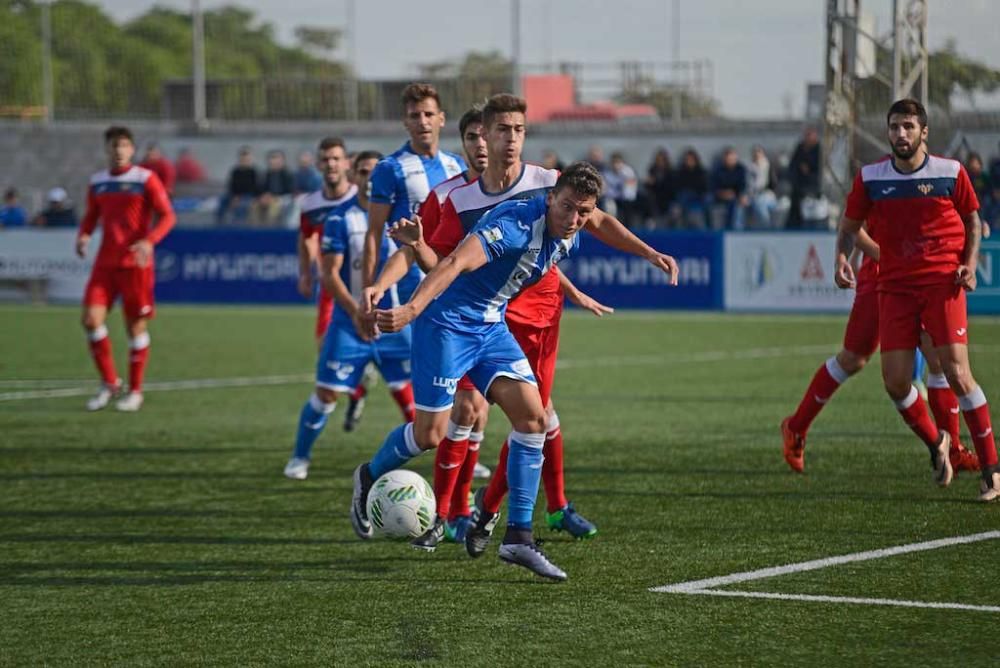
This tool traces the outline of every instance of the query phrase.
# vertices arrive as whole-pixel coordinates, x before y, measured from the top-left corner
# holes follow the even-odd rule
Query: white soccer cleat
[[[564,571],[549,560],[535,542],[530,544],[501,544],[499,551],[499,558],[508,564],[521,566],[541,577],[557,581],[565,581],[568,577]]]
[[[143,404],[144,399],[142,393],[133,391],[128,393],[116,402],[115,406],[116,410],[123,412],[135,412],[139,411]]]
[[[983,502],[991,502],[1000,499],[1000,472],[994,470],[988,477],[981,480],[979,500]]]
[[[934,481],[941,487],[948,487],[952,481],[954,472],[950,460],[949,453],[951,441],[949,433],[943,430],[938,442],[931,452]]]
[[[102,410],[110,403],[111,399],[120,393],[122,385],[120,380],[116,385],[110,385],[102,384],[100,390],[91,398],[87,402],[86,406],[87,410],[92,412]]]
[[[477,462],[474,468],[473,475],[474,479],[486,479],[490,478],[492,472],[490,468],[482,464]]]
[[[305,480],[308,475],[308,471],[310,464],[310,460],[305,458],[292,457],[285,466],[284,473],[285,477],[295,480]]]

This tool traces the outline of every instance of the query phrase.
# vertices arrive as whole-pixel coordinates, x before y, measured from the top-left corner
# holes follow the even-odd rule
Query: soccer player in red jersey
[[[842,349],[817,369],[794,414],[784,419],[781,425],[784,458],[791,469],[800,473],[804,471],[804,452],[807,432],[813,421],[843,383],[864,368],[879,344],[877,280],[878,274],[877,252],[879,248],[863,229],[858,233],[857,246],[866,249],[856,279],[856,293],[845,331]],[[958,410],[957,398],[948,385],[936,356],[930,346],[924,346],[930,369],[928,384],[928,401],[937,426],[951,435],[950,458],[954,470],[980,470],[977,457],[962,446],[959,439]]]
[[[126,327],[130,341],[129,392],[115,403],[118,410],[133,412],[139,410],[143,404],[142,383],[150,345],[148,322],[154,315],[154,246],[162,240],[174,225],[175,217],[164,186],[152,171],[132,164],[135,148],[133,135],[127,127],[112,126],[104,134],[109,167],[92,175],[88,189],[86,213],[81,222],[76,242],[76,253],[84,258],[91,237],[99,221],[103,228],[102,240],[83,298],[82,323],[87,335],[91,352],[102,381],[101,390],[87,402],[88,411],[103,409],[121,389],[123,383],[116,372],[106,323],[107,313],[117,297],[121,296]],[[156,225],[151,224],[154,212],[158,218]]]
[[[968,323],[965,292],[975,289],[981,230],[977,199],[966,170],[957,161],[929,155],[925,147],[928,132],[926,111],[918,101],[906,99],[895,102],[887,113],[888,136],[892,155],[862,168],[855,179],[838,232],[835,279],[839,288],[855,287],[857,277],[848,259],[862,224],[867,222],[869,232],[879,247],[879,321],[883,378],[887,392],[905,421],[930,450],[935,482],[942,486],[950,484],[954,473],[949,457],[950,435],[933,424],[921,397],[911,382],[915,348],[919,345],[922,326],[929,336],[951,389],[955,392],[980,461],[982,477],[979,499],[986,502],[1000,498],[1000,471],[986,396],[973,377],[968,356]]]

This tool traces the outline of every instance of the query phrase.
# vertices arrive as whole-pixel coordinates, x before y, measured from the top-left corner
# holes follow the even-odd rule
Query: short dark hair
[[[560,174],[552,191],[557,192],[566,187],[570,187],[579,194],[599,198],[603,188],[603,180],[597,169],[589,163],[584,161],[579,161],[571,164]]]
[[[515,95],[507,93],[500,93],[489,98],[483,109],[483,124],[488,127],[492,125],[496,116],[502,113],[510,113],[517,112],[525,114],[527,109],[527,104],[524,99]]]
[[[428,83],[411,83],[404,88],[401,94],[401,103],[402,111],[405,115],[408,104],[417,104],[426,99],[434,99],[440,110],[441,104],[438,92],[434,86]]]
[[[886,118],[888,123],[892,115],[916,116],[921,127],[926,127],[928,121],[926,109],[919,101],[911,98],[904,98],[893,103],[889,109]]]
[[[11,200],[16,199],[18,195],[18,190],[14,187],[9,187],[4,193],[4,200]]]
[[[339,137],[329,136],[322,139],[319,144],[317,150],[319,154],[333,148],[340,147],[346,152],[346,146],[344,140]]]
[[[121,138],[128,139],[134,146],[135,142],[134,137],[130,129],[124,126],[111,126],[105,131],[104,135],[105,143],[116,141]]]
[[[354,162],[355,164],[362,161],[371,159],[380,160],[383,158],[383,154],[375,150],[364,150],[357,153],[354,158]]]
[[[465,132],[469,125],[477,123],[482,125],[483,121],[483,103],[477,103],[464,113],[459,122],[459,131],[460,137],[464,140]]]

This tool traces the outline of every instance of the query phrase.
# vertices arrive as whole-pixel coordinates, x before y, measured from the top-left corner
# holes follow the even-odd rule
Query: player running
[[[165,187],[151,170],[131,164],[136,149],[133,136],[127,127],[111,126],[104,135],[109,168],[93,174],[88,188],[86,213],[81,221],[76,241],[76,252],[82,259],[99,220],[103,228],[102,240],[83,298],[82,321],[94,361],[102,381],[102,388],[87,403],[87,410],[94,411],[102,409],[122,390],[122,381],[116,372],[106,321],[107,314],[117,297],[121,297],[125,323],[129,338],[129,392],[114,405],[118,411],[135,412],[143,405],[142,384],[150,346],[148,323],[154,316],[154,246],[164,238],[176,221]],[[152,225],[154,211],[159,219]]]
[[[942,486],[950,484],[954,472],[948,455],[951,438],[946,430],[938,430],[928,416],[926,406],[912,382],[914,349],[919,345],[922,326],[931,339],[948,383],[957,396],[981,465],[980,501],[1000,499],[1000,471],[986,397],[972,375],[968,355],[968,323],[965,292],[975,290],[981,227],[978,212],[979,204],[965,168],[957,161],[929,155],[925,147],[928,132],[926,109],[916,100],[906,99],[894,102],[887,113],[888,137],[892,155],[866,166],[856,176],[838,232],[835,279],[839,288],[855,287],[856,275],[848,260],[861,225],[867,221],[870,234],[879,247],[879,321],[884,385],[904,420],[929,448],[935,481]]]
[[[410,332],[408,328],[372,339],[362,318],[359,302],[361,287],[359,260],[367,227],[367,199],[364,194],[368,176],[382,155],[368,151],[359,153],[355,159],[356,186],[349,181],[346,171],[348,163],[343,141],[328,138],[321,145],[321,160],[337,177],[324,175],[329,191],[331,208],[326,215],[321,246],[322,257],[320,278],[325,288],[336,299],[336,306],[318,359],[315,391],[301,410],[293,455],[283,471],[287,478],[305,480],[310,466],[312,447],[335,408],[338,396],[356,389],[367,364],[374,362],[382,374],[407,422],[412,422],[414,409],[410,372]],[[395,291],[389,291],[380,303],[382,307],[389,308],[400,304]],[[396,247],[389,239],[384,239],[382,252],[384,256]]]
[[[361,464],[355,471],[355,490],[351,514],[356,533],[370,535],[371,528],[363,509],[375,474],[397,468],[421,451],[435,447],[443,437],[457,384],[465,374],[489,400],[498,404],[510,420],[508,471],[509,483],[508,526],[499,555],[503,561],[525,567],[543,577],[564,581],[566,573],[549,561],[532,539],[531,517],[541,473],[547,418],[534,373],[503,319],[508,302],[523,286],[537,282],[557,263],[579,246],[578,230],[585,227],[606,243],[647,259],[676,282],[676,262],[643,244],[613,219],[594,214],[602,183],[596,169],[585,163],[575,163],[564,172],[547,195],[501,203],[482,218],[455,251],[436,266],[406,305],[389,310],[376,310],[377,324],[382,331],[398,331],[414,319],[414,386],[417,411],[415,423],[392,430],[370,464]]]

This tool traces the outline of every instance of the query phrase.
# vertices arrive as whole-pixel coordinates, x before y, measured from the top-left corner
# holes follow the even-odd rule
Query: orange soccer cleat
[[[793,471],[801,474],[804,470],[804,457],[805,435],[793,432],[789,426],[791,416],[783,420],[781,424],[781,429],[783,441],[783,454],[785,460]]]
[[[959,443],[951,448],[949,452],[949,456],[952,466],[955,471],[980,471],[980,464],[976,453],[968,450]]]

